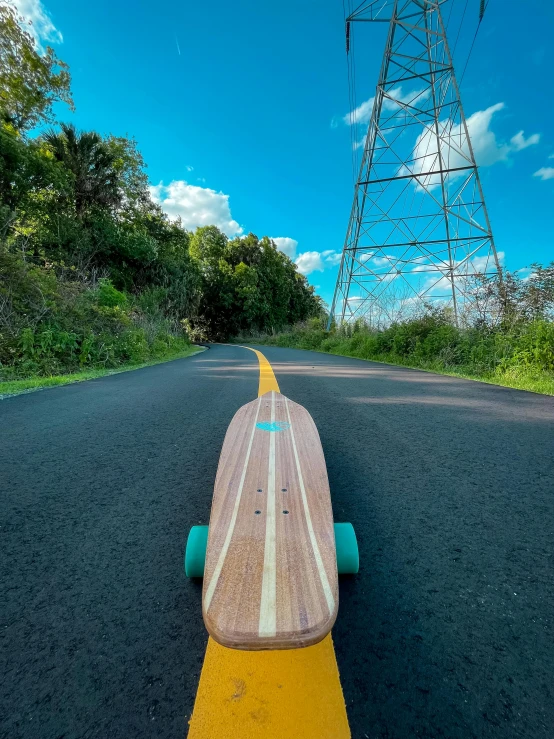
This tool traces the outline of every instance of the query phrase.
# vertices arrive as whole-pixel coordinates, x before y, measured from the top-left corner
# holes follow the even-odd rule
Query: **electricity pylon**
[[[412,314],[425,305],[450,306],[456,321],[471,308],[471,279],[501,272],[483,194],[440,10],[443,0],[377,0],[364,3],[347,18],[347,45],[350,38],[350,24],[357,21],[390,21],[384,55],[364,148],[329,321],[351,321],[360,317],[374,325],[382,325]]]

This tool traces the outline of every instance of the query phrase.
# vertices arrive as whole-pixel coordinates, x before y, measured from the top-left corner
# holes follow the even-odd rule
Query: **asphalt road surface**
[[[452,739],[551,739],[554,734],[554,398],[363,361],[285,349],[260,347],[271,363],[283,393],[310,410],[319,429],[327,461],[336,521],[351,520],[358,533],[362,566],[359,576],[342,582],[339,616],[333,635],[353,739],[433,737]],[[216,467],[225,431],[236,409],[257,395],[258,366],[255,354],[239,347],[218,345],[195,357],[78,384],[10,398],[0,402],[0,552],[2,669],[0,736],[6,739],[173,739],[185,737],[206,645],[198,585],[183,578],[182,555],[189,527],[207,522]]]

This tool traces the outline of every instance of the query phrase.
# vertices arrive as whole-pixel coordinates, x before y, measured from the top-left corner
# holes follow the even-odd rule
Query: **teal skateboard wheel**
[[[187,577],[203,577],[204,571],[209,527],[206,525],[198,525],[191,528],[187,539],[184,562],[185,573]]]
[[[348,574],[357,574],[359,570],[359,554],[357,541],[355,532],[351,523],[335,523],[334,528],[336,548],[337,568],[339,575]]]
[[[359,570],[359,555],[357,541],[353,526],[349,523],[335,523],[334,526],[336,547],[337,567],[339,574],[357,574]],[[192,526],[187,541],[185,555],[185,573],[187,577],[203,577],[205,562],[209,526]]]

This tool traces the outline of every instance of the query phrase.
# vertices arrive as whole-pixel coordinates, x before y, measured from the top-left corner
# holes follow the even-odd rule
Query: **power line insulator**
[[[350,23],[348,20],[346,23],[346,52],[348,55],[350,48]]]

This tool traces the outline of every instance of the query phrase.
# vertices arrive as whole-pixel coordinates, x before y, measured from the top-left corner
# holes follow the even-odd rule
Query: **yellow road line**
[[[188,737],[192,739],[294,739],[348,739],[350,734],[331,635],[318,644],[304,649],[251,652],[228,649],[209,639]]]
[[[208,643],[187,739],[347,739],[351,737],[332,639],[329,635],[317,645],[301,649],[252,652],[230,649],[217,644],[210,636]],[[279,387],[270,364],[261,352],[251,349],[257,354],[260,368],[259,396],[271,390],[279,393]]]
[[[267,392],[271,391],[280,392],[278,384],[271,365],[263,354],[257,350],[249,347],[243,347],[253,352],[257,355],[259,363],[259,385],[258,396],[264,395]]]

